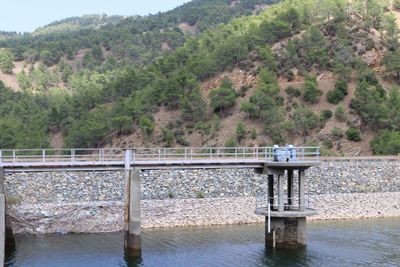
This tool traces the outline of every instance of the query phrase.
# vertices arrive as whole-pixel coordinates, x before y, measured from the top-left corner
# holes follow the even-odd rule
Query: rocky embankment
[[[13,219],[14,231],[34,233],[97,232],[119,231],[123,229],[124,191],[124,172],[50,172],[46,173],[27,173],[8,175],[5,180],[10,214]],[[266,177],[251,170],[235,169],[219,170],[180,170],[143,172],[141,177],[142,207],[142,224],[143,228],[161,227],[236,224],[262,222],[266,219],[254,214],[257,196],[265,196],[267,192],[267,184]],[[310,219],[344,219],[400,216],[400,161],[396,159],[376,159],[374,160],[343,160],[323,162],[321,166],[309,170],[306,174],[306,188],[309,206],[318,210],[318,214]]]

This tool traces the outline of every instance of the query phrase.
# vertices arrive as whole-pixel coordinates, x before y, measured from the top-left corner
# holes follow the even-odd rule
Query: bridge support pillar
[[[140,182],[140,170],[136,169],[130,169],[126,171],[126,192],[125,199],[126,197],[125,206],[125,251],[127,256],[136,257],[140,257],[142,249],[141,244],[141,210],[140,197],[141,193]]]
[[[12,253],[15,249],[15,245],[14,233],[13,235],[11,220],[7,214],[7,204],[5,191],[4,186],[4,169],[0,167],[0,262],[4,264],[5,258]]]

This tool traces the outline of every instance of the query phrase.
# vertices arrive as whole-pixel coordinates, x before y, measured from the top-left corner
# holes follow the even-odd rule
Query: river
[[[143,254],[141,260],[124,258],[123,233],[100,234],[36,235],[16,235],[17,249],[13,255],[8,258],[6,266],[50,266],[54,267],[93,266],[99,267],[104,266],[240,266],[392,266],[400,266],[400,218],[388,219],[318,222],[308,222],[308,244],[306,248],[298,250],[276,250],[266,249],[264,242],[264,224],[221,227],[161,229],[155,230],[145,230],[142,235]]]

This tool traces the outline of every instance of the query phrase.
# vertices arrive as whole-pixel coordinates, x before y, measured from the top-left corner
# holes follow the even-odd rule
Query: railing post
[[[71,162],[75,162],[75,149],[72,149],[71,152]]]
[[[14,149],[13,152],[13,163],[16,163],[16,153]]]
[[[102,162],[103,160],[103,149],[99,149],[99,161]]]
[[[210,148],[210,159],[213,159],[212,152],[212,148]]]
[[[2,150],[0,150],[0,166],[1,166],[3,161],[2,158],[3,158],[2,155]]]
[[[235,159],[239,158],[238,157],[238,150],[239,149],[235,148]]]
[[[188,149],[184,148],[185,162],[187,159],[187,150]]]
[[[46,152],[45,151],[47,150],[43,149],[42,152],[42,161],[43,163],[47,161],[45,159],[46,155]]]
[[[131,151],[130,149],[126,149],[125,152],[125,170],[129,170],[131,167]]]

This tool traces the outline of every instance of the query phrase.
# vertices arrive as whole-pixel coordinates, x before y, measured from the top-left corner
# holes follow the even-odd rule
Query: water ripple
[[[392,219],[334,222],[313,222],[308,224],[308,248],[297,250],[273,250],[265,248],[264,239],[264,225],[197,228],[180,228],[156,230],[145,230],[142,236],[143,254],[141,259],[129,259],[124,256],[122,233],[86,235],[47,235],[43,236],[17,235],[17,249],[7,262],[6,266],[48,266],[61,267],[90,266],[103,267],[115,266],[126,267],[141,266],[145,267],[152,266],[174,267],[185,266],[200,266],[215,267],[226,266],[230,267],[241,266],[400,266],[400,218]]]

